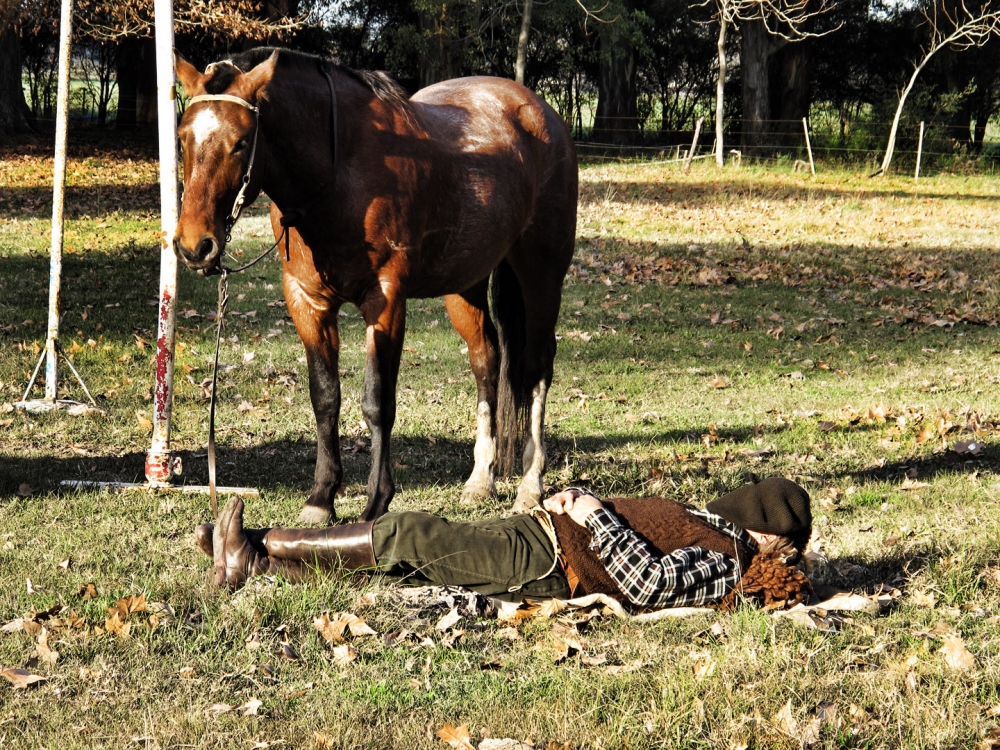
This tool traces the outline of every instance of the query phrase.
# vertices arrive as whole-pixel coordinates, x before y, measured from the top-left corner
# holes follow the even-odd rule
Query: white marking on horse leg
[[[214,111],[208,108],[203,108],[195,117],[192,122],[191,127],[195,140],[196,145],[202,144],[215,132],[219,129],[220,123]]]
[[[492,426],[492,414],[489,404],[484,401],[479,401],[477,409],[477,436],[474,452],[475,466],[465,486],[462,497],[462,502],[469,502],[489,497],[495,493],[494,470],[496,455],[496,441]]]
[[[544,378],[532,390],[532,402],[529,427],[530,433],[526,442],[523,457],[523,474],[513,508],[516,512],[529,510],[539,504],[543,491],[542,475],[544,471],[546,459],[546,452],[543,435],[545,406],[547,387]]]

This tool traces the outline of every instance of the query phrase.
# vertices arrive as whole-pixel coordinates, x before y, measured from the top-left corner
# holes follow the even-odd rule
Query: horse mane
[[[360,82],[374,94],[379,100],[396,109],[401,110],[408,115],[411,109],[408,93],[386,73],[382,71],[355,70],[338,62],[332,58],[283,48],[271,47],[260,47],[236,54],[227,59],[209,64],[205,71],[213,75],[205,84],[205,89],[208,94],[220,94],[226,91],[239,74],[247,72],[266,60],[277,50],[281,62],[296,64],[302,67],[321,65],[328,65]]]

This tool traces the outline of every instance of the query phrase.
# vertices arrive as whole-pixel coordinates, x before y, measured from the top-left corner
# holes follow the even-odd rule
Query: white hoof
[[[297,520],[299,524],[308,525],[328,525],[333,519],[333,514],[329,511],[313,506],[305,506],[300,513]]]
[[[523,484],[519,488],[512,508],[512,512],[519,513],[529,512],[540,505],[541,493],[535,491]]]
[[[479,502],[496,496],[496,492],[495,487],[489,485],[479,484],[472,485],[467,484],[462,493],[460,502],[463,504],[474,504]]]

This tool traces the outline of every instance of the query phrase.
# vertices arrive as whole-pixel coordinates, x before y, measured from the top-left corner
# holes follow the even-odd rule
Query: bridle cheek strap
[[[258,107],[239,97],[226,94],[218,94],[214,95],[197,95],[190,100],[189,105],[201,102],[218,101],[233,103],[243,107],[254,113],[255,117],[255,122],[250,154],[248,165],[244,175],[226,226],[226,237],[227,243],[231,238],[230,233],[241,213],[245,200],[245,194],[250,182],[251,174],[254,164],[258,132],[259,134],[260,111]]]

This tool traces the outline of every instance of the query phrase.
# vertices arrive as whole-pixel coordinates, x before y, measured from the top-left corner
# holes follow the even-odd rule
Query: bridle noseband
[[[213,95],[199,95],[192,98],[189,104],[211,101],[221,101],[236,104],[250,110],[254,115],[254,128],[248,165],[242,179],[242,183],[234,202],[233,207],[226,221],[226,242],[231,241],[231,231],[241,213],[245,200],[245,194],[249,185],[254,164],[258,133],[260,128],[260,111],[258,107],[241,98],[226,94],[217,94]]]

